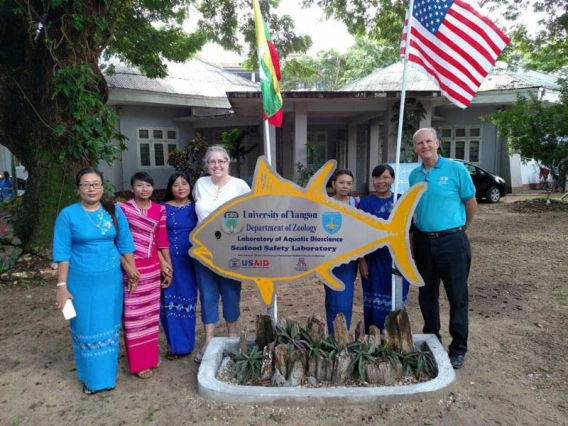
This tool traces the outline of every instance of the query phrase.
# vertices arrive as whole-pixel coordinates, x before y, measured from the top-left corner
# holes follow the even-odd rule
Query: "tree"
[[[550,104],[531,94],[528,99],[520,95],[510,109],[501,111],[484,118],[490,119],[492,123],[498,126],[499,137],[506,138],[509,150],[514,153],[519,153],[523,161],[529,161],[533,159],[550,170],[564,177],[568,172],[568,86],[564,83],[562,87],[561,102],[557,104]]]
[[[525,2],[510,0],[482,0],[481,5],[485,7],[491,12],[501,13],[507,21],[511,23],[509,34],[512,40],[511,44],[504,53],[506,58],[514,61],[524,68],[552,72],[559,70],[568,65],[568,0],[535,0],[531,2]],[[527,19],[520,19],[523,14],[527,13],[527,9],[531,11],[531,23],[534,24],[537,18],[538,30],[531,33],[526,26]]]
[[[185,149],[181,150],[175,150],[169,153],[168,160],[168,164],[173,167],[178,172],[182,172],[186,174],[190,180],[190,184],[193,186],[199,177],[201,177],[203,173],[203,168],[202,161],[209,145],[205,138],[198,133],[189,141]]]
[[[399,56],[399,42],[393,45],[386,45],[366,37],[357,37],[355,44],[346,53],[342,54],[333,49],[320,51],[315,58],[305,55],[299,58],[290,60],[285,63],[283,68],[281,85],[284,90],[310,89],[315,90],[336,90],[368,75],[377,70],[396,62]]]
[[[108,89],[100,67],[101,55],[114,56],[138,68],[149,77],[164,77],[168,72],[163,60],[184,61],[199,50],[208,41],[214,41],[229,49],[243,51],[235,35],[242,31],[249,39],[254,32],[249,2],[242,0],[80,0],[0,0],[0,140],[21,162],[29,172],[28,185],[21,210],[16,217],[17,232],[29,246],[46,247],[51,241],[54,221],[60,209],[76,200],[74,176],[79,168],[105,161],[112,164],[123,147],[124,138],[115,128],[116,112],[106,105]],[[266,20],[275,30],[273,35],[281,55],[307,49],[312,41],[307,37],[294,35],[291,18],[270,16],[268,10],[279,2],[274,0],[263,2],[263,12],[268,16]],[[190,10],[202,14],[195,31],[186,34],[181,27]]]
[[[249,146],[250,147],[245,146],[245,138],[251,132],[248,130],[235,128],[227,132],[223,132],[221,135],[221,139],[224,147],[227,151],[231,159],[235,160],[236,171],[237,177],[241,178],[241,160],[243,159],[256,148],[256,144]]]

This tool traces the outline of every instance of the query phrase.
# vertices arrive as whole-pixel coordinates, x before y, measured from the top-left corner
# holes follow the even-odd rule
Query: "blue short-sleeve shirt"
[[[463,164],[439,156],[438,161],[428,172],[422,164],[411,171],[409,178],[410,186],[423,182],[427,182],[427,189],[420,200],[416,209],[415,227],[424,232],[437,232],[466,225],[466,217],[465,202],[475,196],[475,187],[469,173]]]

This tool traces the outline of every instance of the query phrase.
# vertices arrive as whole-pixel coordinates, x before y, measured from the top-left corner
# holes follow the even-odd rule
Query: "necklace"
[[[101,216],[100,214],[98,224],[93,221],[87,210],[84,210],[85,213],[90,222],[98,229],[102,228],[101,227],[102,222],[104,218],[102,214]],[[93,212],[94,213],[96,213],[100,211],[100,206],[99,209]]]
[[[190,204],[190,200],[188,198],[184,203],[180,203],[174,200],[170,201],[169,204],[175,207],[182,207],[186,206]]]

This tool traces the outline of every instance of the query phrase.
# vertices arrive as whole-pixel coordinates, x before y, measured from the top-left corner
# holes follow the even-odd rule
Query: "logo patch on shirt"
[[[447,176],[440,176],[438,180],[439,184],[444,185],[448,184],[449,182],[449,177]]]

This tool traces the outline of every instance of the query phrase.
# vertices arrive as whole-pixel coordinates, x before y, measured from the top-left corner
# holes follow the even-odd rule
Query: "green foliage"
[[[568,0],[537,0],[529,3],[525,2],[508,0],[486,0],[482,3],[490,13],[495,11],[501,15],[508,21],[509,27],[507,32],[512,40],[511,46],[504,52],[507,62],[515,62],[524,68],[540,70],[550,72],[561,70],[568,65]],[[536,22],[539,28],[535,31],[531,30]],[[529,20],[532,27],[530,31],[527,27]],[[530,14],[530,18],[525,15]]]
[[[403,1],[393,0],[303,0],[303,6],[318,5],[324,10],[327,18],[332,17],[345,23],[349,32],[355,36],[359,36],[366,35],[375,40],[383,45],[394,46],[399,46],[406,8],[408,3]]]
[[[306,352],[306,342],[304,339],[304,337],[307,332],[303,329],[296,323],[292,321],[287,321],[286,325],[282,327],[280,326],[276,326],[276,345],[280,344],[284,344],[288,345],[288,351],[291,355],[296,348],[302,352]]]
[[[327,338],[322,341],[322,345],[323,351],[322,355],[329,360],[334,360],[341,350],[341,347],[333,335],[329,335]]]
[[[312,165],[306,166],[299,162],[296,165],[296,167],[298,176],[297,183],[300,186],[305,187],[313,175],[317,172],[318,168]]]
[[[509,149],[512,153],[518,153],[523,161],[528,161],[533,159],[550,170],[555,170],[564,176],[568,171],[568,86],[563,83],[561,101],[557,104],[551,104],[537,98],[534,94],[530,94],[528,98],[520,95],[510,109],[499,111],[482,119],[488,119],[498,127],[499,137],[506,138]]]
[[[260,378],[263,356],[263,352],[256,346],[251,346],[247,352],[237,353],[233,354],[233,360],[236,362],[232,368],[233,375],[238,381],[241,384],[248,382],[249,380],[256,381]]]
[[[203,166],[202,164],[203,158],[208,148],[208,143],[204,137],[197,133],[194,138],[189,141],[186,148],[183,150],[175,150],[169,153],[168,162],[176,171],[186,173],[190,179],[192,184],[200,177],[202,176],[203,170]]]
[[[407,354],[401,354],[400,357],[402,361],[403,368],[409,367],[413,370],[415,378],[419,378],[423,375],[432,376],[437,373],[437,368],[435,360],[431,352],[427,351],[418,351]]]
[[[420,127],[420,123],[426,115],[426,111],[423,105],[420,101],[411,98],[406,100],[403,116],[403,124],[402,129],[400,158],[401,162],[411,162],[416,161],[416,155],[413,149],[413,135]],[[397,133],[400,113],[400,102],[396,102],[393,106],[393,117],[390,121],[394,124],[393,128]]]
[[[223,132],[221,135],[221,139],[224,147],[227,151],[231,159],[235,160],[236,171],[237,177],[241,178],[241,161],[258,146],[255,144],[247,147],[245,143],[245,139],[250,132],[249,130],[235,128],[227,132]]]
[[[367,363],[375,363],[379,358],[377,349],[367,343],[357,341],[347,345],[347,349],[351,357],[351,362],[348,367],[348,369],[353,375],[356,380],[358,379],[364,382],[366,381],[366,372],[365,367]]]
[[[254,26],[249,1],[233,0],[135,0],[131,1],[115,0],[43,0],[33,1],[5,0],[0,3],[0,129],[3,143],[25,166],[30,174],[21,217],[16,223],[19,235],[29,243],[45,246],[50,245],[54,219],[60,209],[74,199],[70,178],[79,168],[105,161],[111,164],[123,148],[125,139],[118,131],[116,111],[106,105],[110,91],[101,72],[100,58],[117,58],[150,77],[164,77],[167,73],[166,60],[181,62],[186,60],[199,51],[207,41],[218,41],[226,48],[238,51],[243,50],[238,34],[243,33],[253,55]],[[281,57],[295,51],[305,51],[311,44],[309,37],[296,36],[291,18],[271,15],[268,9],[277,5],[277,1],[264,1],[263,10]],[[191,13],[199,19],[198,25],[190,32],[183,26]],[[46,167],[50,167],[48,184],[43,176]],[[32,221],[33,216],[46,219]]]
[[[22,251],[21,244],[21,240],[16,236],[14,234],[13,226],[2,219],[0,219],[0,272],[3,272],[13,267]]]
[[[358,37],[354,46],[346,52],[342,54],[333,49],[318,52],[316,58],[307,55],[288,61],[283,65],[281,86],[283,90],[325,90],[329,91],[336,90],[395,62],[399,55],[399,47],[398,42],[394,45],[386,45],[366,37]]]
[[[118,158],[119,152],[125,148],[124,142],[127,138],[118,132],[115,124],[118,117],[115,111],[104,103],[100,96],[97,79],[102,78],[95,74],[87,64],[81,64],[77,68],[67,67],[60,68],[56,71],[53,78],[54,88],[52,98],[65,107],[66,113],[59,122],[55,124],[53,131],[56,137],[68,136],[68,142],[65,149],[59,153],[59,160],[64,161],[67,157],[76,161],[105,161],[110,165]],[[117,141],[118,145],[110,144],[111,139]]]

